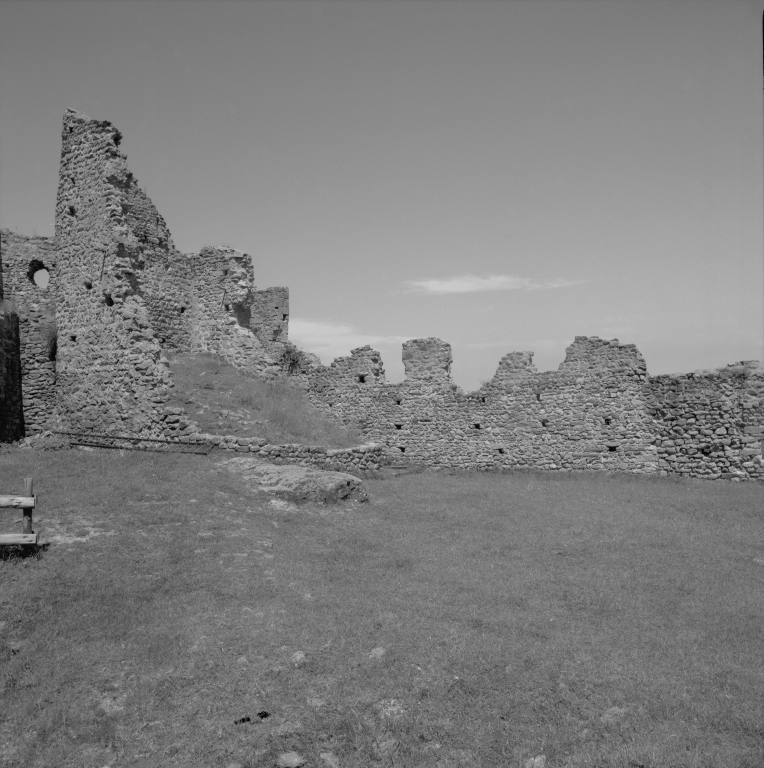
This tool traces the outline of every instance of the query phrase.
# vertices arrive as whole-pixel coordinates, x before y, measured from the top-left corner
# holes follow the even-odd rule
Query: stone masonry
[[[55,238],[30,237],[0,230],[0,442],[53,426],[74,431],[209,440],[225,450],[248,452],[271,461],[372,470],[387,462],[473,470],[524,468],[556,470],[610,470],[738,480],[764,478],[761,444],[764,428],[764,364],[749,360],[717,370],[651,377],[635,345],[577,336],[557,371],[537,372],[531,351],[510,352],[501,359],[494,377],[476,392],[465,393],[451,381],[451,346],[437,338],[407,340],[403,347],[405,381],[388,385],[380,353],[366,345],[326,366],[288,342],[289,292],[284,286],[257,291],[250,257],[229,247],[207,247],[194,254],[178,253],[164,220],[128,170],[119,132],[113,125],[70,110],[64,114]],[[340,422],[359,428],[370,442],[341,452],[299,445],[271,446],[256,438],[202,435],[181,409],[166,406],[173,381],[163,352],[212,352],[258,377],[291,374],[316,406]]]
[[[288,290],[281,288],[256,291],[251,261],[248,255],[227,247],[207,247],[198,253],[182,254],[175,248],[167,225],[127,168],[126,157],[119,149],[122,136],[112,124],[69,110],[64,115],[55,238],[26,237],[4,230],[0,232],[0,297],[18,318],[25,433],[35,433],[50,425],[72,430],[147,435],[186,435],[196,430],[179,409],[165,408],[172,379],[163,351],[212,351],[236,366],[260,376],[275,376],[282,370],[279,356],[288,343]],[[275,309],[268,317],[268,348],[250,326],[253,304],[265,294]],[[33,276],[43,270],[47,283]]]
[[[410,380],[427,380],[433,383],[440,381],[446,383],[450,382],[450,373],[452,361],[451,346],[436,338],[419,339],[409,340],[403,344],[402,361],[404,365],[405,377]]]
[[[56,252],[53,238],[20,235],[6,230],[0,230],[0,295],[18,316],[19,330],[19,348],[25,432],[32,433],[38,432],[52,419],[55,406],[56,358],[56,335],[55,300],[51,282],[56,278]]]
[[[713,479],[764,479],[760,440],[764,430],[764,365],[754,361],[711,372],[648,378],[644,359],[635,346],[593,337],[576,337],[558,371],[538,373],[532,363],[533,352],[512,352],[503,357],[492,380],[476,392],[466,394],[450,381],[450,346],[436,339],[415,340],[404,345],[405,382],[387,385],[382,377],[371,375],[371,361],[381,370],[380,354],[368,347],[353,350],[350,357],[337,359],[328,367],[316,368],[307,375],[307,390],[313,403],[344,424],[359,428],[368,439],[388,446],[388,460],[435,467],[485,470],[516,468],[560,470],[592,469],[648,473],[680,474]]]
[[[56,406],[62,427],[79,432],[111,432],[149,436],[161,436],[166,415],[165,407],[172,384],[169,369],[152,326],[150,308],[142,287],[144,269],[153,260],[162,260],[175,249],[165,225],[146,197],[135,192],[136,181],[127,169],[126,156],[118,149],[122,136],[113,125],[70,110],[64,114],[61,161],[55,219],[58,272],[55,284],[58,331]]]
[[[279,360],[286,351],[288,340],[289,299],[289,289],[285,287],[274,287],[254,292],[252,307],[249,326],[271,356]]]

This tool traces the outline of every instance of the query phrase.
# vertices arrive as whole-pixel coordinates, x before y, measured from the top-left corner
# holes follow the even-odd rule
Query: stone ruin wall
[[[722,369],[652,377],[648,381],[646,396],[648,411],[652,417],[656,445],[659,457],[659,468],[669,473],[714,479],[751,478],[764,479],[761,463],[761,441],[764,434],[764,366],[756,360],[729,365]]]
[[[735,479],[763,479],[760,438],[764,432],[764,365],[751,361],[712,371],[649,378],[642,356],[633,345],[578,336],[557,371],[538,373],[531,352],[511,352],[503,357],[492,380],[475,393],[464,393],[450,381],[451,348],[439,339],[414,339],[403,345],[405,382],[387,385],[381,355],[367,345],[325,367],[288,343],[289,296],[286,287],[256,291],[250,257],[227,247],[205,248],[193,255],[176,251],[166,224],[129,171],[119,145],[122,135],[110,124],[69,110],[64,117],[55,239],[0,233],[0,440],[7,441],[56,423],[71,430],[191,438],[199,431],[180,409],[165,406],[173,382],[163,352],[212,352],[257,375],[277,375],[287,352],[295,356],[294,372],[316,406],[384,445],[389,461],[468,469],[601,469]],[[315,450],[298,446],[264,447],[261,440],[223,437],[220,447],[276,455],[286,461],[325,461]],[[50,286],[42,287],[29,277],[33,262],[50,272]],[[378,449],[370,445],[360,449],[364,466],[379,465]],[[58,346],[50,346],[58,323]]]
[[[55,239],[6,237],[1,268],[11,300],[20,306],[23,370],[22,381],[29,432],[53,425],[69,430],[159,436],[189,435],[197,430],[180,409],[166,407],[172,379],[163,350],[178,352],[209,351],[256,375],[277,375],[282,368],[249,326],[256,292],[250,257],[230,248],[205,248],[197,254],[182,254],[175,248],[167,225],[127,168],[126,156],[118,149],[122,136],[113,125],[70,110],[64,114]],[[51,265],[51,286],[43,292],[22,274],[33,256]],[[50,359],[49,346],[38,343],[36,330],[52,323],[58,326],[56,360]],[[287,344],[288,320],[280,325],[280,338]]]
[[[52,287],[56,269],[56,252],[53,238],[20,235],[7,230],[0,230],[0,300],[4,298],[9,310],[18,314],[19,333],[18,352],[22,383],[24,430],[27,434],[41,431],[53,418],[55,402],[56,366],[56,319],[54,291]],[[37,285],[33,276],[40,270],[47,271],[50,282],[46,285]]]
[[[475,470],[520,468],[559,470],[599,470],[676,474],[709,478],[764,479],[760,438],[764,430],[764,366],[755,362],[729,367],[720,371],[670,376],[648,377],[644,359],[635,347],[593,337],[576,337],[557,371],[538,373],[532,363],[532,352],[511,352],[502,359],[492,380],[476,392],[466,394],[450,382],[451,347],[436,338],[407,341],[403,354],[407,380],[399,384],[386,384],[377,371],[383,370],[379,353],[366,346],[307,375],[307,387],[312,403],[342,423],[359,428],[368,439],[386,444],[390,461],[439,467]]]
[[[94,120],[71,110],[64,114],[61,160],[55,222],[59,274],[55,282],[58,335],[57,372],[57,411],[62,428],[78,432],[106,432],[151,436],[161,435],[171,381],[169,368],[152,327],[149,310],[140,282],[147,261],[175,250],[165,226],[148,206],[133,210],[135,180],[127,168],[125,155],[118,149],[122,137],[110,122]],[[146,230],[161,233],[161,237],[147,239]],[[143,221],[149,215],[156,220]]]
[[[288,347],[289,297],[289,289],[285,287],[273,287],[254,292],[249,326],[271,356],[278,361],[282,358]]]
[[[259,291],[255,290],[252,262],[248,255],[228,247],[205,247],[197,254],[188,254],[188,270],[191,277],[190,291],[192,297],[190,319],[191,325],[188,351],[195,352],[207,351],[219,355],[236,367],[259,376],[276,376],[281,372],[278,349],[271,345],[265,345],[251,326]],[[283,329],[284,342],[287,338],[288,324]]]

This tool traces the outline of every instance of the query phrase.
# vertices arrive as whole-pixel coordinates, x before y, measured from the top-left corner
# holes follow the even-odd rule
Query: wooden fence
[[[16,522],[22,522],[22,533],[0,533],[0,545],[38,545],[38,534],[33,532],[33,512],[36,505],[36,498],[33,493],[33,478],[24,478],[24,495],[17,496],[0,495],[0,508],[17,508],[22,510],[22,518]]]

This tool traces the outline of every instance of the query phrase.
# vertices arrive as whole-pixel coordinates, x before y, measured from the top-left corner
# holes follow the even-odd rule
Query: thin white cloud
[[[309,320],[301,318],[291,317],[289,323],[289,337],[292,342],[306,351],[311,352],[319,356],[324,364],[330,364],[334,358],[349,355],[351,349],[368,345],[374,347],[399,346],[405,341],[413,337],[399,336],[385,336],[362,333],[348,325]]]
[[[557,279],[549,281],[538,281],[528,278],[509,275],[491,275],[484,277],[472,275],[465,275],[451,278],[407,281],[407,285],[410,291],[434,294],[445,294],[468,293],[505,290],[541,290],[565,287],[585,282],[581,280],[575,280]]]

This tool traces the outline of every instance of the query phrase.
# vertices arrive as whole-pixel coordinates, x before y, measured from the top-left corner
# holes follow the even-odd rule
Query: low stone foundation
[[[371,471],[379,470],[386,462],[386,448],[379,444],[371,443],[348,448],[330,449],[320,446],[308,446],[300,444],[271,445],[261,438],[244,438],[231,435],[222,436],[196,432],[192,437],[180,437],[181,442],[202,440],[212,443],[218,448],[222,450],[253,454],[274,464],[293,464],[328,469]]]

